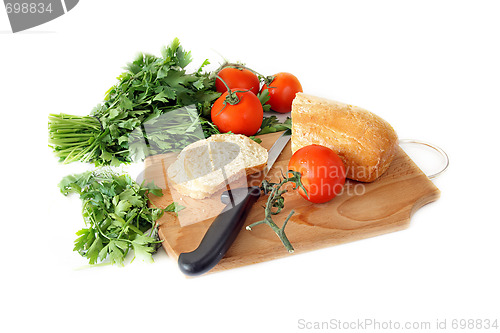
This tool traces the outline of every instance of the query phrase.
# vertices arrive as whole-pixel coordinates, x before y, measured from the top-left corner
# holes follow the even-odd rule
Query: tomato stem
[[[242,92],[240,91],[235,91],[233,92],[224,80],[217,74],[216,75],[216,79],[218,79],[223,83],[227,90],[228,94],[225,99],[224,104],[229,103],[230,105],[234,105],[238,104],[240,100],[236,93],[237,92]]]
[[[265,180],[262,184],[262,189],[265,194],[270,193],[265,208],[265,215],[264,220],[258,221],[251,224],[246,227],[247,230],[252,230],[253,227],[262,224],[267,224],[276,234],[280,239],[282,243],[289,253],[293,253],[294,249],[285,232],[285,227],[294,213],[293,209],[286,218],[281,228],[273,221],[272,216],[280,213],[284,206],[284,198],[282,195],[288,191],[285,189],[281,189],[286,183],[291,182],[295,184],[294,190],[300,187],[307,193],[307,192],[301,181],[301,174],[296,171],[289,170],[288,173],[293,175],[291,177],[287,177],[282,174],[282,180],[278,183],[270,183]]]
[[[216,114],[218,115],[224,110],[227,105],[227,104],[234,105],[238,104],[240,102],[240,98],[237,95],[237,93],[244,93],[250,91],[251,91],[251,89],[243,90],[231,90],[230,88],[224,80],[217,74],[216,73],[216,78],[220,80],[225,86],[228,92],[228,93],[223,103],[223,108]]]
[[[230,63],[226,61],[226,62],[221,65],[216,71],[216,73],[219,73],[222,69],[227,68],[245,69],[250,71],[256,75],[259,79],[259,80],[265,82],[263,83],[269,86],[269,85],[275,78],[275,76],[265,76],[254,70],[242,64],[234,63]]]

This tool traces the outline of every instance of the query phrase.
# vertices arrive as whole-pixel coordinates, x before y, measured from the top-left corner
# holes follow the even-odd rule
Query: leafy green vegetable
[[[287,117],[287,118],[282,124],[275,115],[273,115],[268,117],[264,117],[261,127],[260,131],[255,135],[259,135],[271,133],[282,131],[291,131],[292,123],[291,117]]]
[[[307,192],[301,181],[301,176],[300,172],[289,170],[288,173],[293,175],[290,177],[285,177],[283,174],[281,181],[278,183],[271,183],[266,180],[264,180],[261,186],[263,192],[269,195],[265,208],[265,216],[264,220],[253,223],[246,227],[247,230],[252,230],[252,228],[260,224],[267,224],[276,234],[278,236],[289,253],[293,253],[294,249],[287,237],[285,233],[285,228],[289,220],[294,213],[293,209],[285,220],[281,228],[276,225],[276,224],[271,217],[280,213],[284,207],[284,203],[285,199],[282,195],[288,191],[280,189],[287,183],[290,182],[295,184],[294,190],[301,187],[307,195]]]
[[[264,89],[257,94],[257,96],[262,105],[264,113],[265,112],[271,111],[271,106],[268,104],[267,103],[270,99],[270,97],[268,89]]]
[[[122,265],[127,254],[130,250],[134,250],[134,258],[140,258],[147,261],[152,261],[152,256],[161,242],[158,238],[157,227],[154,222],[166,212],[177,212],[184,208],[176,203],[172,203],[164,209],[150,208],[148,204],[148,193],[161,196],[161,190],[151,184],[146,187],[139,185],[127,175],[118,175],[110,170],[102,169],[64,177],[59,184],[60,191],[66,196],[72,193],[79,194],[82,201],[82,212],[86,227],[75,233],[78,237],[75,241],[74,251],[78,251],[82,256],[87,258],[92,265],[106,260],[110,263]]]
[[[92,162],[97,166],[110,165],[114,166],[132,161],[129,144],[129,135],[146,123],[160,119],[162,115],[179,108],[192,105],[196,106],[197,114],[182,125],[185,129],[200,123],[205,137],[220,131],[205,118],[209,116],[212,102],[221,95],[215,89],[215,81],[210,78],[210,73],[203,73],[203,68],[210,63],[207,59],[194,73],[187,73],[185,67],[192,61],[191,53],[183,50],[177,38],[168,47],[163,48],[161,57],[140,53],[135,60],[127,65],[126,71],[118,77],[118,83],[109,89],[102,104],[98,105],[89,116],[75,116],[64,114],[50,114],[49,119],[49,143],[62,162],[67,163],[75,161]],[[156,128],[156,134],[165,131],[161,137],[141,132],[151,154],[158,153],[158,150],[168,151],[177,149],[171,143],[175,142],[180,147],[186,138],[178,123],[168,124]],[[135,148],[134,153],[143,158],[147,151]],[[166,141],[165,137],[169,135],[173,136]]]

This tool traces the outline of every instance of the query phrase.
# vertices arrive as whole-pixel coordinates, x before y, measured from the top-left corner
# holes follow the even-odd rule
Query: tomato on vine
[[[286,113],[291,111],[292,102],[297,92],[303,92],[302,86],[297,78],[293,74],[284,72],[280,72],[272,77],[273,79],[270,83],[264,84],[261,90],[261,95],[267,88],[269,95],[269,99],[267,102],[270,106],[272,110],[281,113]]]
[[[260,84],[260,80],[253,72],[248,69],[238,66],[237,68],[233,67],[225,67],[218,72],[218,78],[216,78],[215,85],[217,91],[223,93],[227,91],[227,87],[234,89],[251,90],[256,96],[259,92]]]
[[[233,89],[228,86],[224,80],[217,76],[226,87],[227,91],[222,94],[213,104],[211,110],[211,119],[220,131],[224,133],[229,132],[251,136],[257,133],[263,121],[263,108],[260,100],[252,91],[239,88]]]

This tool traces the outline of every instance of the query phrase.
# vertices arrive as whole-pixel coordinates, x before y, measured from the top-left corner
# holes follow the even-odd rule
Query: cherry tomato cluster
[[[260,128],[263,120],[263,108],[261,99],[258,97],[269,94],[266,102],[270,107],[271,110],[281,113],[286,113],[291,111],[292,102],[297,92],[303,92],[302,87],[298,79],[290,73],[282,72],[267,78],[257,75],[254,71],[242,66],[229,66],[221,69],[217,74],[215,85],[217,91],[223,93],[215,102],[211,109],[211,118],[213,123],[218,127],[221,132],[232,132],[236,134],[243,134],[249,136],[256,134]],[[259,77],[263,78],[263,83],[261,87],[261,80]]]

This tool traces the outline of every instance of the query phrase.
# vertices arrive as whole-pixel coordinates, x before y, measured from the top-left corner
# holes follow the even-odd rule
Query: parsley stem
[[[59,144],[66,143],[71,143],[80,142],[82,141],[81,138],[77,137],[65,137],[67,138],[62,139],[64,138],[53,140]],[[89,140],[83,140],[86,142]]]

